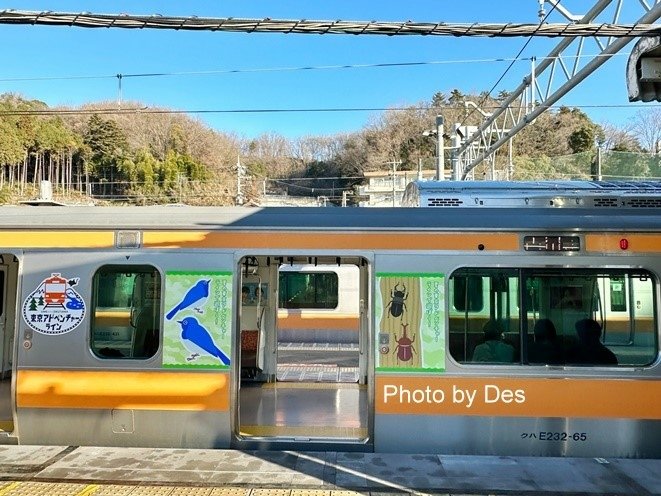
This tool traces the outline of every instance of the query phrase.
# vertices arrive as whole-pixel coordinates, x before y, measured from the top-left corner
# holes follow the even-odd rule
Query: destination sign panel
[[[525,251],[558,252],[569,252],[580,251],[580,238],[577,236],[560,236],[538,235],[534,235],[532,236],[524,236],[523,245]]]

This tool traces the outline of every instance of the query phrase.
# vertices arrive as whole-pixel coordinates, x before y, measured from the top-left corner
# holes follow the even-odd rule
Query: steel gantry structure
[[[531,73],[524,78],[522,83],[506,98],[498,108],[485,118],[474,133],[462,140],[460,145],[452,152],[453,179],[466,179],[474,168],[488,158],[493,158],[496,151],[511,140],[513,136],[560,99],[635,38],[631,36],[617,38],[596,36],[590,37],[601,52],[584,62],[582,55],[587,37],[565,37],[536,67],[534,59]],[[600,0],[583,16],[572,15],[566,8],[560,6],[560,0],[538,0],[540,4],[540,17],[544,16],[544,4],[547,3],[570,22],[577,24],[598,24],[600,19],[606,19],[613,24],[619,24],[624,0]],[[661,17],[661,0],[639,0],[640,16],[633,24],[652,24]]]

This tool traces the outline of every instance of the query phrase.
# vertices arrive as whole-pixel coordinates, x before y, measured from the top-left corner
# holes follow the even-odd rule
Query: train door
[[[359,273],[360,280],[359,299],[358,298],[359,323],[360,329],[370,329],[370,319],[371,313],[369,309],[369,300],[367,297],[370,293],[370,283],[372,279],[369,270],[362,269]],[[360,356],[359,363],[359,383],[367,388],[370,367],[369,354],[372,347],[371,339],[361,339],[359,342],[359,352]]]
[[[323,443],[342,444],[344,448],[369,446],[369,403],[367,395],[369,348],[369,265],[365,259],[358,257],[328,257],[291,255],[263,256],[244,256],[239,262],[240,269],[237,334],[240,369],[236,398],[235,443],[237,447],[269,446],[273,443],[309,444],[317,448]]]
[[[18,262],[13,254],[1,254],[0,259],[0,358],[1,362],[0,369],[0,433],[9,434],[13,429],[13,402],[11,388],[15,337],[15,315],[18,268]]]
[[[7,325],[6,319],[7,315],[6,308],[7,278],[7,266],[3,264],[0,267],[0,334],[3,336],[0,344],[2,351],[0,354],[2,358],[2,363],[0,372],[3,380],[11,374],[11,350],[10,341],[11,337],[6,333]]]

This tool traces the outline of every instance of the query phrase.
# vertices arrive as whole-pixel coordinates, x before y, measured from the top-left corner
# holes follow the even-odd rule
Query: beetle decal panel
[[[60,335],[71,331],[81,324],[85,315],[85,303],[82,297],[73,288],[79,283],[79,278],[70,278],[62,277],[60,273],[52,273],[50,277],[43,280],[33,292],[28,295],[23,304],[22,312],[24,320],[30,328],[40,333],[52,335]]]
[[[445,369],[445,360],[444,347],[445,343],[444,274],[377,273],[376,320],[378,338],[376,344],[377,370],[410,370],[441,371]]]

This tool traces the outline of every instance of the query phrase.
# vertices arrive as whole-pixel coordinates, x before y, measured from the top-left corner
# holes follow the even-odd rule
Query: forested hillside
[[[50,180],[56,191],[75,191],[98,199],[113,198],[127,198],[133,201],[174,201],[185,187],[193,203],[196,197],[205,197],[205,201],[223,204],[233,201],[232,181],[230,176],[231,164],[235,163],[239,152],[239,141],[233,137],[215,132],[200,122],[184,115],[165,112],[144,114],[130,112],[131,108],[141,108],[138,104],[127,103],[123,107],[124,114],[94,113],[93,108],[116,108],[116,104],[99,103],[78,109],[79,113],[69,113],[70,109],[49,109],[44,103],[12,95],[1,95],[0,101],[0,184],[5,195],[23,193],[44,179]],[[43,110],[52,110],[53,114],[43,115]]]
[[[243,192],[249,204],[257,204],[262,179],[287,181],[296,178],[300,194],[332,187],[343,189],[359,183],[364,172],[391,168],[394,161],[398,170],[414,170],[420,165],[433,169],[436,139],[422,134],[433,127],[437,113],[444,116],[447,131],[451,124],[477,125],[483,118],[467,101],[479,103],[481,109],[494,108],[505,96],[467,95],[455,89],[447,95],[438,92],[429,99],[404,109],[398,108],[378,114],[358,132],[331,136],[309,136],[290,141],[276,132],[250,139],[211,129],[199,120],[163,109],[147,108],[139,102],[124,102],[120,109],[116,102],[99,102],[79,108],[50,108],[44,103],[13,94],[0,95],[0,190],[3,202],[35,197],[40,180],[50,180],[56,193],[86,201],[124,201],[132,203],[178,202],[225,205],[234,204],[237,192],[237,159],[248,169]],[[595,123],[582,110],[562,107],[545,113],[515,137],[512,150],[512,168],[505,147],[496,156],[493,170],[506,172],[509,179],[541,179],[587,177],[593,172],[597,147],[605,151],[658,153],[661,113],[658,109],[642,112],[627,130]],[[649,160],[631,159],[620,155],[614,169],[635,177],[654,177],[659,170],[658,155]],[[490,177],[492,164],[485,164],[475,170],[475,179]],[[446,137],[444,146],[451,147],[450,140]]]

